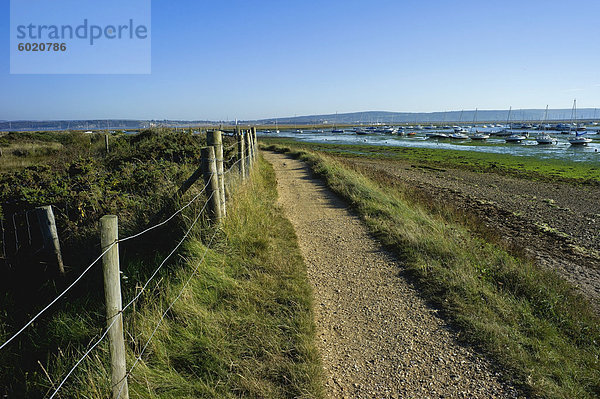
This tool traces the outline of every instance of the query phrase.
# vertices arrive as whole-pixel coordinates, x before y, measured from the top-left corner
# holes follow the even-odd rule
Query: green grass
[[[265,143],[287,146],[349,157],[368,157],[381,158],[432,166],[440,168],[465,168],[477,172],[489,173],[489,172],[505,174],[534,179],[565,181],[578,184],[585,184],[600,185],[600,168],[597,163],[573,162],[565,160],[551,159],[541,159],[534,157],[516,156],[508,154],[496,154],[481,152],[456,150],[400,147],[361,145],[345,145],[321,143],[308,143],[298,142],[291,139],[267,138],[260,138]]]
[[[473,344],[508,371],[513,381],[529,395],[553,398],[592,398],[600,396],[600,320],[591,309],[589,304],[566,283],[554,274],[511,254],[500,246],[486,241],[455,220],[451,210],[432,212],[400,187],[376,182],[355,171],[349,170],[329,157],[305,151],[273,146],[269,148],[289,153],[308,162],[333,190],[347,200],[362,218],[372,233],[385,245],[405,261],[407,269],[423,295],[442,309],[447,318],[459,329],[461,338]]]
[[[128,365],[132,363],[168,305],[179,293],[195,267],[200,264],[198,271],[160,327],[129,381],[130,395],[135,398],[319,398],[323,396],[322,368],[316,348],[310,289],[293,228],[275,205],[277,195],[274,173],[270,165],[260,160],[249,183],[234,191],[234,199],[229,201],[228,214],[209,250],[204,246],[213,233],[205,228],[187,242],[181,267],[165,278],[135,313],[126,317]],[[80,370],[62,397],[108,397],[109,374],[106,362],[106,346],[102,346],[95,357]],[[76,353],[69,353],[54,363],[54,371],[63,371],[66,360],[72,361]],[[70,320],[64,323],[87,331],[86,324]]]
[[[60,143],[52,142],[48,143],[44,142],[31,142],[27,143],[12,143],[5,146],[0,146],[0,172],[14,170],[34,165],[43,163],[55,156],[63,147]]]

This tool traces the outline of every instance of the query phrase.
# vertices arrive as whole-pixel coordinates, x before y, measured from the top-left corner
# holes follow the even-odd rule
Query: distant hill
[[[382,123],[386,124],[397,123],[423,124],[436,123],[473,123],[475,115],[475,110],[421,113],[373,111],[333,114],[328,114],[238,121],[242,124],[276,124],[282,125],[305,124],[371,124]],[[193,121],[179,120],[69,120],[47,121],[0,121],[0,131],[15,130],[15,131],[32,130],[103,130],[142,129],[154,126],[176,127],[199,126],[216,126],[220,124],[233,125],[236,121],[219,121],[197,120]],[[545,109],[524,109],[511,111],[511,121],[523,121],[538,122],[543,120]],[[508,115],[508,110],[477,110],[477,122],[506,122]],[[548,121],[567,121],[571,119],[571,109],[553,109],[548,111]],[[593,108],[584,108],[577,111],[578,120],[600,120],[600,112]]]
[[[263,124],[274,124],[276,120],[278,124],[312,124],[331,123],[335,124],[376,123],[439,123],[446,122],[450,123],[459,122],[473,122],[475,115],[475,110],[467,110],[463,111],[457,111],[422,113],[374,111],[348,113],[315,115],[266,119],[244,122],[255,122]],[[510,121],[541,121],[544,116],[545,109],[512,110]],[[477,110],[477,122],[506,122],[508,115],[508,110]],[[571,109],[554,109],[548,111],[548,120],[571,120]],[[600,118],[600,113],[592,108],[577,110],[577,120],[588,120]]]
[[[171,120],[120,120],[68,120],[46,121],[29,121],[25,120],[15,121],[0,121],[0,131],[15,130],[13,131],[36,130],[111,130],[134,129],[143,129],[155,126],[176,127],[191,126],[214,125],[214,122],[208,121],[193,121]]]

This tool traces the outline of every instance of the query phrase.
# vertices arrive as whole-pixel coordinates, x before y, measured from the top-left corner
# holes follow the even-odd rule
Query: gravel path
[[[330,398],[474,398],[519,397],[515,389],[500,382],[500,376],[488,362],[471,349],[460,345],[456,339],[456,333],[420,297],[413,287],[402,278],[403,266],[372,239],[358,218],[350,213],[345,203],[338,198],[319,180],[314,178],[306,165],[285,155],[265,152],[264,157],[275,166],[279,196],[279,202],[295,229],[314,292],[318,343],[327,377],[326,386]]]

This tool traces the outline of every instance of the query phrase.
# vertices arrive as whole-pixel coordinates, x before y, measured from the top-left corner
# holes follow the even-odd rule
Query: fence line
[[[235,141],[234,143],[228,146],[223,148],[224,153],[225,151],[236,147],[237,145],[237,144]]]
[[[45,307],[40,311],[18,331],[10,338],[2,344],[0,346],[0,350],[1,350],[28,327],[40,316],[62,297],[75,285],[80,281],[83,277],[113,246],[119,242],[123,242],[137,237],[147,232],[163,225],[185,209],[203,193],[206,188],[206,185],[199,194],[197,194],[193,199],[163,222],[157,224],[139,233],[116,241],[98,256],[90,265],[86,267],[84,271],[61,293]]]
[[[117,315],[121,315],[133,304],[137,301],[168,260],[179,248],[190,234],[192,230],[205,212],[207,207],[215,195],[220,195],[219,189],[210,190],[212,181],[214,186],[214,176],[222,184],[226,174],[231,172],[240,163],[246,166],[246,175],[253,164],[257,152],[255,129],[247,131],[241,131],[238,127],[236,131],[237,141],[224,150],[228,150],[237,146],[239,151],[226,162],[230,162],[235,157],[239,158],[226,171],[219,173],[209,170],[205,170],[205,185],[190,201],[165,220],[130,236],[121,239],[117,238],[111,243],[106,248],[69,286],[32,318],[18,331],[0,346],[0,350],[4,348],[18,336],[80,281],[98,261],[119,243],[136,238],[167,223],[197,200],[201,195],[209,190],[210,195],[181,239],[154,271],[138,293],[123,307],[118,311]],[[123,378],[126,380],[141,359],[145,351],[168,312],[179,299],[202,264],[219,230],[216,228],[200,260],[178,294],[162,315],[152,333],[133,364]],[[91,345],[64,377],[49,398],[54,398],[72,374],[89,355],[106,337],[113,326],[122,317],[114,317],[113,321],[109,324],[99,339]],[[0,225],[2,232],[3,251],[6,256],[4,223],[0,219]],[[123,382],[116,398],[120,397],[123,392],[128,398],[127,384]],[[16,236],[17,230],[14,213],[12,218]],[[19,246],[18,237],[15,236],[17,251]],[[122,336],[122,324],[114,328],[119,328]],[[29,230],[29,219],[26,214],[28,230]],[[28,231],[30,243],[32,232]],[[211,151],[202,151],[207,154],[214,150],[210,147]],[[242,175],[242,181],[247,177]],[[242,172],[244,168],[237,169]],[[215,133],[221,135],[220,131]]]
[[[120,315],[139,298],[152,280],[160,270],[166,262],[179,247],[183,242],[204,212],[209,201],[207,200],[195,219],[191,227],[187,231],[184,236],[169,254],[160,264],[138,294],[125,306],[120,310]],[[52,394],[49,399],[52,399],[58,392],[77,367],[88,357],[92,350],[98,346],[103,339],[107,336],[109,331],[117,321],[119,319],[115,316],[114,319],[101,336],[85,353],[70,370]],[[112,248],[119,240],[118,240],[110,246],[105,252]]]
[[[0,345],[0,351],[25,330],[40,316],[62,297],[75,285],[80,281],[83,277],[102,257],[105,254],[117,243],[126,241],[140,236],[145,233],[163,225],[170,221],[178,214],[191,205],[205,191],[206,187],[206,186],[196,195],[184,206],[177,211],[164,221],[131,236],[120,239],[115,242],[103,252],[81,273],[77,279],[72,282],[69,286],[37,314],[9,339]],[[4,247],[4,240],[3,245]]]

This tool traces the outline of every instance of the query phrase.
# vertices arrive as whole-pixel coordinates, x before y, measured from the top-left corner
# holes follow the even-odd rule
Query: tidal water
[[[301,133],[283,130],[277,133],[256,132],[261,137],[281,137],[292,138],[302,142],[337,144],[348,144],[382,146],[399,147],[411,147],[439,149],[446,149],[504,154],[535,157],[542,159],[557,159],[595,163],[600,167],[600,134],[589,134],[588,137],[596,139],[587,146],[571,146],[567,140],[568,135],[556,134],[550,134],[558,139],[558,143],[553,145],[538,145],[534,138],[539,133],[531,130],[529,139],[524,141],[520,144],[509,144],[499,137],[492,137],[484,142],[467,140],[443,139],[434,139],[426,137],[426,133],[435,132],[431,130],[420,131],[414,136],[403,136],[373,133],[366,135],[358,135],[352,132],[339,133],[307,131]]]

